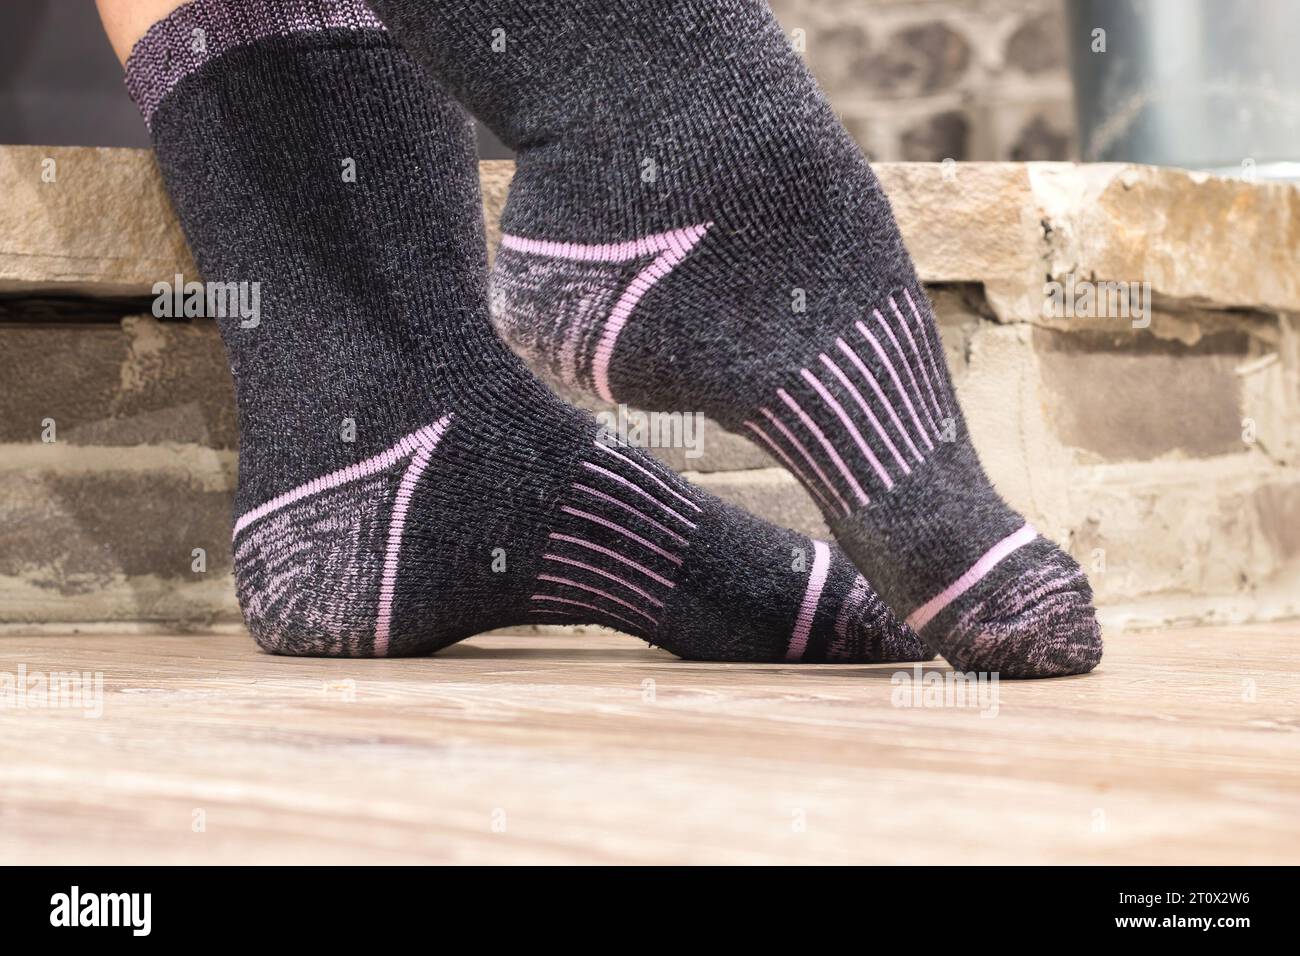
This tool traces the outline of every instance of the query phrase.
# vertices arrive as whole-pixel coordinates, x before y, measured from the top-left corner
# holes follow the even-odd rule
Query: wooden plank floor
[[[999,684],[995,717],[975,708],[894,706],[894,666],[765,666],[686,664],[613,634],[481,637],[432,659],[385,661],[282,659],[261,655],[247,638],[226,636],[0,637],[0,675],[73,670],[103,672],[102,716],[90,719],[71,709],[0,707],[0,862],[472,862],[1297,863],[1300,854],[1300,624],[1118,636],[1110,640],[1101,669],[1085,678]]]

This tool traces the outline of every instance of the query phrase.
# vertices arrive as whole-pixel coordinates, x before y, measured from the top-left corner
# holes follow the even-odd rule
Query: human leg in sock
[[[1101,643],[1087,580],[1075,562],[1002,502],[980,466],[952,389],[936,326],[879,184],[761,0],[476,0],[372,0],[383,20],[441,82],[519,153],[490,292],[494,319],[516,349],[569,385],[640,407],[702,410],[767,448],[801,480],[820,504],[837,538],[887,602],[956,666],[1020,677],[1087,672],[1100,658]]]
[[[235,576],[245,618],[259,643],[275,652],[363,656],[428,652],[489,628],[524,623],[594,623],[616,627],[690,658],[741,660],[914,660],[923,654],[915,635],[893,621],[839,549],[770,527],[694,488],[650,457],[602,437],[593,420],[558,401],[501,342],[487,320],[484,243],[472,135],[466,119],[391,42],[369,10],[354,0],[250,1],[196,0],[149,28],[128,59],[128,86],[150,125],[158,159],[197,262],[208,281],[258,283],[260,314],[218,318],[235,379],[242,437],[234,539]]]

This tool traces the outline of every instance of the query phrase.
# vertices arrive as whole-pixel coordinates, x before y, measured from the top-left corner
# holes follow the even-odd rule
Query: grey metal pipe
[[[1300,4],[1293,0],[1068,0],[1069,42],[1082,156],[1089,161],[1129,161],[1200,169],[1247,178],[1300,179]]]

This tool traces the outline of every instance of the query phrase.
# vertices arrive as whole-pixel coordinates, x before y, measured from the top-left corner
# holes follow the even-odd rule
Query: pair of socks
[[[284,653],[424,653],[490,627],[537,621],[605,623],[690,658],[744,660],[916,660],[933,647],[957,667],[1017,677],[1079,673],[1094,667],[1102,649],[1088,584],[1078,565],[1003,503],[980,468],[952,387],[934,319],[876,179],[760,0],[497,2],[486,0],[374,0],[375,14],[355,0],[195,0],[149,31],[128,62],[129,84],[152,129],[159,160],[200,267],[209,280],[262,282],[263,322],[253,330],[222,322],[240,404],[241,464],[234,549],[241,604],[259,642]],[[703,412],[759,443],[806,486],[843,549],[771,527],[694,489],[639,450],[619,446],[545,389],[492,332],[471,134],[446,89],[518,153],[490,288],[491,321],[518,351],[566,385],[645,408]]]

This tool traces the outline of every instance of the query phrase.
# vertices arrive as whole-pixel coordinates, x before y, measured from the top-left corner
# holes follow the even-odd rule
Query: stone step
[[[1264,619],[1300,614],[1300,236],[1300,187],[1241,183],[1146,167],[1055,164],[883,164],[878,168],[936,308],[959,393],[988,471],[1004,495],[1085,564],[1110,621],[1138,625]],[[215,328],[206,320],[160,321],[145,313],[154,282],[195,274],[147,151],[0,146],[0,483],[0,629],[141,623],[194,628],[229,625],[238,619],[230,583],[229,528],[237,443],[230,379]],[[826,530],[812,503],[791,477],[751,444],[705,421],[695,446],[651,449],[709,490],[777,522],[817,536]],[[1135,318],[1044,315],[1043,299],[1083,281],[1149,283],[1149,311]],[[483,163],[485,213],[493,243],[512,164]]]

